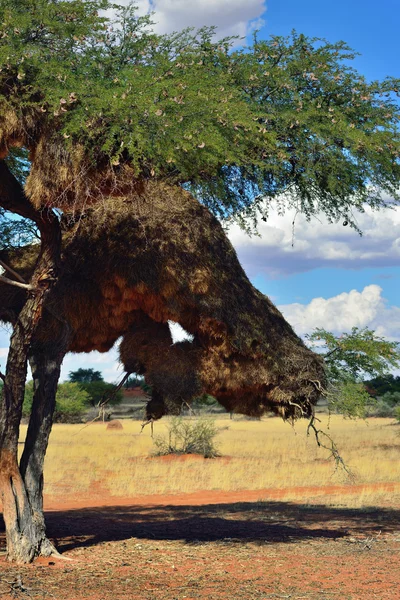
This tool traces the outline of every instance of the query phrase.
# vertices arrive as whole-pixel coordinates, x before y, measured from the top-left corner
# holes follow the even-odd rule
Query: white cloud
[[[136,3],[138,7],[138,14],[143,15],[153,11],[152,19],[154,23],[154,30],[158,33],[169,33],[189,27],[199,28],[203,26],[217,26],[217,37],[236,36],[246,37],[253,29],[259,29],[263,24],[262,16],[266,9],[265,0],[248,0],[244,2],[240,0],[199,0],[192,2],[185,0],[138,0]],[[129,0],[121,0],[118,4],[127,5]]]
[[[348,331],[353,327],[367,327],[376,331],[378,335],[394,340],[400,340],[400,308],[396,306],[387,306],[385,300],[382,296],[382,289],[377,285],[368,285],[361,292],[354,290],[329,298],[313,298],[309,304],[296,303],[278,306],[281,311],[299,335],[311,332],[314,328],[319,327],[338,333]]]
[[[101,371],[105,380],[109,382],[117,382],[122,376],[124,371],[122,366],[119,362],[117,347],[117,345],[107,353],[100,353],[95,351],[85,354],[78,354],[70,353],[66,355],[62,367],[60,380],[64,381],[68,379],[68,375],[70,371],[74,371],[80,368],[92,368]]]
[[[375,212],[367,208],[365,213],[357,214],[357,222],[363,234],[362,238],[353,230],[341,223],[331,224],[323,216],[308,222],[302,214],[296,217],[293,236],[293,211],[281,216],[275,210],[271,210],[267,223],[260,221],[259,228],[260,237],[249,238],[238,226],[233,226],[229,232],[229,236],[248,275],[252,277],[258,274],[264,274],[270,277],[302,272],[321,267],[355,268],[393,266],[400,263],[400,208]]]
[[[206,25],[213,25],[218,27],[218,37],[233,35],[246,36],[251,28],[251,23],[257,21],[257,27],[261,26],[260,19],[266,8],[264,0],[248,0],[244,2],[240,0],[198,0],[192,3],[185,0],[154,0],[151,8],[155,11],[154,20],[156,24],[156,30],[160,33],[166,33],[182,29],[189,26],[197,28]]]

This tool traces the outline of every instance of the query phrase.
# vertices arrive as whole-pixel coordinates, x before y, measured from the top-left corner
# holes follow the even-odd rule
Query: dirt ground
[[[400,593],[400,502],[385,507],[364,509],[334,508],[327,506],[318,491],[307,487],[302,501],[290,502],[270,494],[268,500],[258,501],[257,497],[268,497],[268,493],[252,492],[191,494],[169,497],[147,497],[119,500],[94,494],[92,506],[87,498],[76,498],[57,505],[48,498],[46,514],[49,534],[61,552],[70,560],[42,559],[27,567],[6,563],[4,529],[0,524],[0,599],[24,598],[70,600],[223,600],[305,599],[310,600],[399,600]],[[350,494],[359,494],[358,486],[346,486]]]

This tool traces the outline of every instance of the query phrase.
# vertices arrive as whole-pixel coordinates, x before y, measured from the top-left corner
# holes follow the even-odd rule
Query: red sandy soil
[[[123,391],[123,395],[124,397],[135,398],[146,398],[146,393],[139,387],[135,388],[124,389]]]
[[[323,504],[325,494],[359,494],[366,486],[349,486],[325,488],[308,488],[230,492],[204,492],[184,495],[125,498],[101,497],[102,490],[96,486],[89,498],[46,499],[46,515],[49,534],[63,555],[73,560],[39,559],[33,565],[19,566],[7,563],[4,554],[0,555],[0,599],[24,598],[68,600],[265,600],[269,599],[346,600],[400,600],[400,502],[374,509],[331,508]],[[400,484],[377,484],[371,489],[385,489],[399,500]],[[0,552],[5,546],[4,531],[0,524]],[[296,493],[296,503],[283,500],[288,493]],[[310,506],[310,500],[319,496],[319,503]]]

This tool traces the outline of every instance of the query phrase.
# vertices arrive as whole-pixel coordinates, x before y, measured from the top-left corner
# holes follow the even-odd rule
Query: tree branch
[[[26,284],[26,282],[22,277],[21,275],[20,275],[13,269],[8,265],[5,263],[0,259],[0,266],[2,267],[10,273],[20,282]]]
[[[18,282],[8,278],[1,275],[0,276],[0,282],[24,289],[28,291],[33,289],[31,285],[29,284]]]
[[[37,211],[27,198],[22,187],[13,174],[12,174],[4,160],[0,160],[0,206],[3,208],[21,216],[37,222],[40,215],[39,211]]]

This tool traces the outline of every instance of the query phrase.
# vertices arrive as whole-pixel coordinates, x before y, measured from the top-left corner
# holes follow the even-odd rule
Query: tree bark
[[[22,190],[4,163],[0,162],[0,206],[34,219],[41,233],[41,249],[35,270],[30,283],[33,289],[27,292],[27,300],[15,324],[11,338],[3,389],[3,397],[0,406],[0,490],[3,506],[3,517],[6,525],[7,555],[9,559],[24,563],[29,562],[36,556],[50,553],[49,543],[43,532],[42,524],[37,522],[18,466],[18,439],[27,370],[27,362],[33,336],[41,316],[45,300],[56,280],[60,264],[61,242],[61,233],[58,219],[53,212],[45,210],[41,212],[35,210],[24,195]]]
[[[34,383],[34,394],[32,408],[23,452],[20,462],[20,470],[27,494],[32,513],[32,517],[42,540],[40,553],[48,555],[56,553],[56,548],[47,540],[43,508],[43,490],[44,484],[43,465],[53,421],[53,417],[56,401],[56,395],[62,361],[66,353],[69,341],[69,329],[66,325],[62,338],[57,338],[57,344],[52,347],[40,348],[35,348],[29,359]]]

